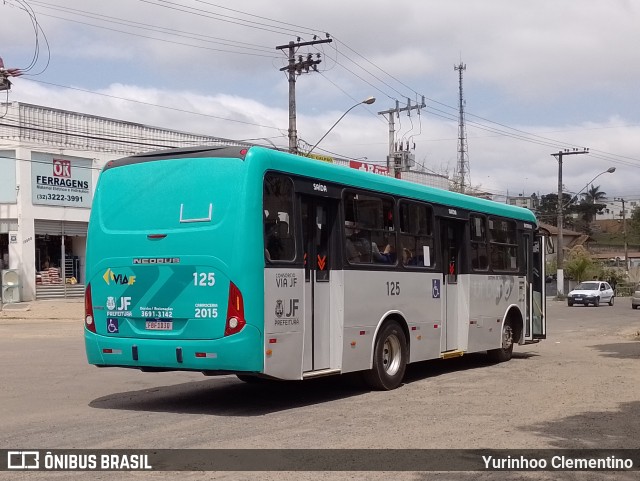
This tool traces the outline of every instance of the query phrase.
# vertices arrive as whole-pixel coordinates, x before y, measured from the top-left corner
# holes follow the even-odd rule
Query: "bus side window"
[[[488,250],[487,245],[487,239],[486,218],[483,216],[472,214],[470,217],[471,239],[471,266],[473,270],[487,271],[489,266]]]
[[[291,179],[285,176],[272,173],[265,174],[263,192],[264,254],[266,262],[285,261],[293,261],[295,257],[294,217],[293,212],[294,199],[293,192],[293,183]]]
[[[344,216],[345,220],[344,237],[344,249],[347,262],[351,264],[359,263],[391,266],[396,264],[396,235],[393,216],[394,202],[390,197],[348,192],[344,198]]]
[[[426,204],[402,200],[400,203],[400,239],[403,265],[410,267],[426,267],[431,268],[435,267],[435,252],[433,234],[433,216],[431,207]]]
[[[518,260],[517,256],[518,246],[518,241],[516,233],[516,226],[515,221],[493,217],[489,217],[488,226],[491,267],[493,271],[516,271],[518,268]]]

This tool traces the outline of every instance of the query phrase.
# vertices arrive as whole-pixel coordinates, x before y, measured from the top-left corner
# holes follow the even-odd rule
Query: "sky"
[[[3,0],[0,4],[0,54],[6,67],[25,68],[26,75],[13,79],[11,92],[0,92],[0,101],[18,101],[190,132],[287,148],[288,80],[281,68],[288,64],[284,51],[274,48],[298,40],[305,42],[330,35],[331,43],[299,48],[296,55],[320,54],[318,71],[296,77],[297,132],[308,148],[317,142],[347,110],[372,95],[377,102],[352,108],[313,152],[384,164],[388,152],[389,128],[387,118],[378,112],[420,103],[424,95],[426,107],[395,116],[396,140],[410,142],[419,168],[453,176],[458,156],[459,74],[453,67],[462,63],[470,185],[501,196],[557,193],[558,163],[551,154],[568,149],[589,149],[589,154],[564,156],[563,181],[566,193],[584,191],[592,179],[611,198],[640,199],[640,27],[640,2],[633,0],[419,0],[328,0],[312,2],[303,0],[108,0]],[[28,10],[34,13],[39,27],[37,37]],[[616,172],[599,175],[613,166]]]

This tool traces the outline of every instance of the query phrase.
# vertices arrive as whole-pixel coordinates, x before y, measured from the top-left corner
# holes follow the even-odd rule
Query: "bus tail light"
[[[244,307],[242,295],[238,288],[231,282],[230,282],[226,324],[225,327],[225,336],[231,335],[241,331],[246,323],[244,315]]]
[[[91,296],[91,284],[89,283],[86,288],[85,293],[85,328],[92,332],[96,333],[95,321],[94,319],[92,303]]]

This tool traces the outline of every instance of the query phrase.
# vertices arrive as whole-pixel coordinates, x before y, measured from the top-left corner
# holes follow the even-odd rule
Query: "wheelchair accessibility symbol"
[[[107,329],[108,333],[119,333],[119,329],[118,320],[113,318],[108,318],[107,323]]]
[[[433,279],[432,282],[432,297],[435,298],[440,298],[440,280],[438,279]]]

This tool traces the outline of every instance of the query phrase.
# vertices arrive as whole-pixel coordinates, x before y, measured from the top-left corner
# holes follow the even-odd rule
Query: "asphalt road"
[[[3,368],[0,395],[0,438],[5,449],[122,448],[528,448],[562,449],[567,448],[640,448],[640,311],[632,310],[629,299],[618,299],[614,307],[567,307],[566,303],[548,301],[548,339],[536,345],[517,346],[512,361],[492,365],[480,353],[456,359],[423,362],[409,367],[404,385],[391,392],[369,392],[354,375],[301,382],[246,384],[231,376],[207,378],[198,373],[150,373],[114,368],[99,369],[85,363],[81,318],[25,319],[0,317],[0,364]],[[319,479],[319,473],[264,473],[251,479]],[[489,479],[492,473],[443,473],[436,479]],[[68,479],[73,473],[25,473],[18,479]],[[512,473],[507,479],[558,479],[557,473]],[[92,473],[92,479],[123,479],[122,473]],[[248,479],[241,473],[216,473],[215,479]],[[590,473],[568,473],[566,479],[602,479]],[[182,478],[212,479],[212,473],[181,473]],[[355,473],[329,473],[321,479],[355,478]],[[427,474],[403,473],[403,479],[432,479]],[[385,473],[368,473],[361,479],[390,479]],[[170,473],[131,473],[133,477],[166,475]],[[629,473],[620,473],[611,479],[637,479]]]

